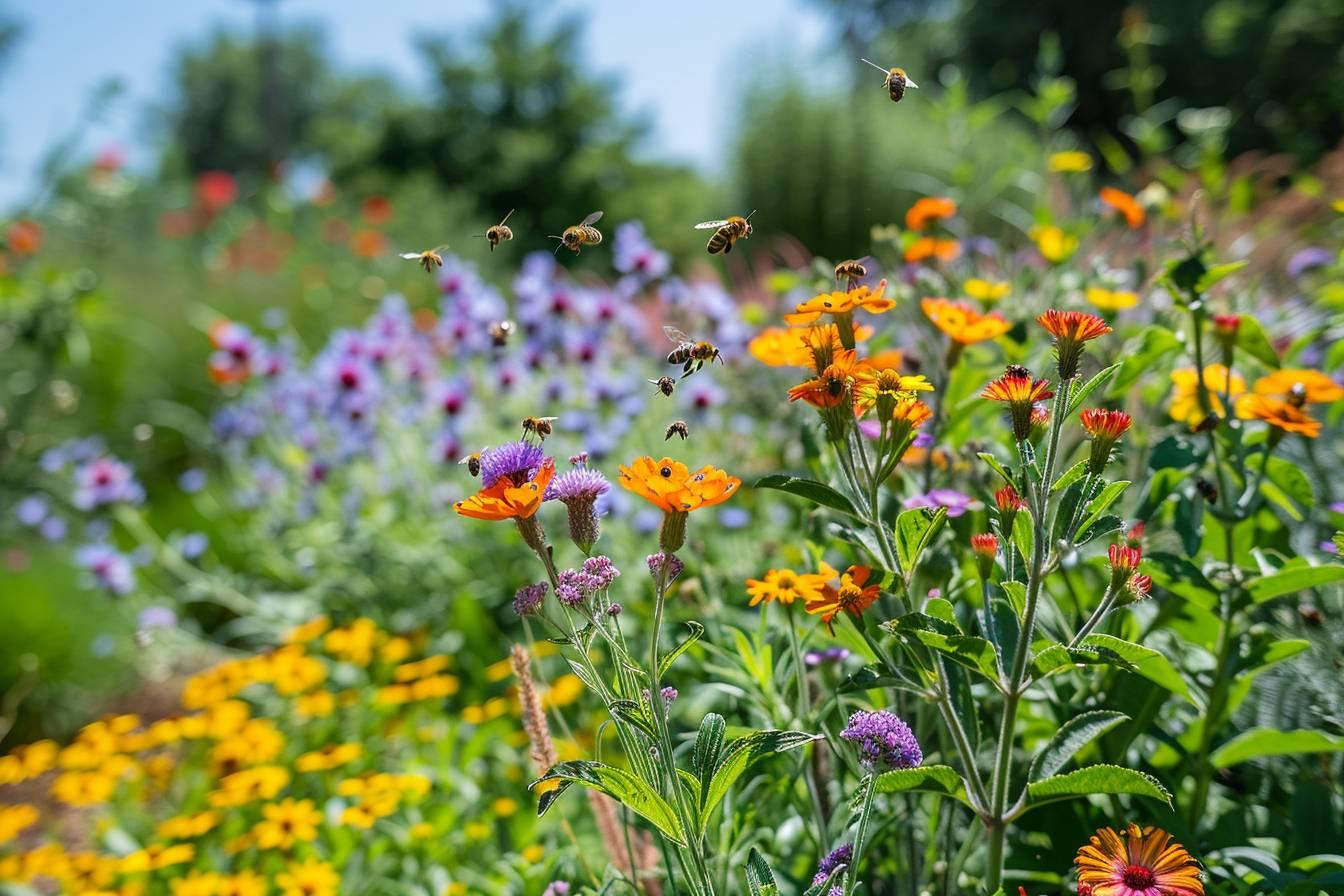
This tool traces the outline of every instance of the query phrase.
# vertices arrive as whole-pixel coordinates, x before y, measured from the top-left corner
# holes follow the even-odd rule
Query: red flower
[[[1094,475],[1100,475],[1109,461],[1112,448],[1119,439],[1131,427],[1132,417],[1123,411],[1092,408],[1083,410],[1079,416],[1084,428],[1092,437],[1091,452],[1089,460],[1089,472]]]
[[[222,171],[206,171],[198,176],[195,187],[198,205],[208,212],[216,212],[228,207],[236,201],[238,193],[237,181],[230,173]]]
[[[1031,435],[1032,417],[1035,403],[1054,397],[1048,379],[1033,380],[1029,371],[1019,367],[1012,367],[1003,375],[989,383],[981,393],[981,398],[1008,403],[1015,436],[1018,442],[1026,442]]]
[[[1113,187],[1105,187],[1100,190],[1099,198],[1103,203],[1120,212],[1131,229],[1137,229],[1143,226],[1146,216],[1142,207],[1133,196]]]
[[[1111,331],[1110,326],[1100,316],[1084,312],[1049,309],[1037,318],[1037,322],[1055,338],[1055,347],[1061,381],[1071,380],[1077,373],[1077,368],[1085,343]]]

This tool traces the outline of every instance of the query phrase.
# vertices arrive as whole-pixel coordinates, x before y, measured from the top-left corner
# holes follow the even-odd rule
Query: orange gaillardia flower
[[[1240,418],[1261,420],[1282,433],[1296,433],[1309,438],[1317,438],[1321,430],[1321,423],[1302,410],[1301,404],[1261,395],[1252,394],[1242,397],[1237,403],[1237,413]]]
[[[1083,410],[1080,414],[1081,423],[1091,437],[1091,448],[1087,471],[1093,475],[1100,475],[1109,461],[1113,446],[1130,427],[1132,422],[1131,416],[1123,411],[1092,408]]]
[[[748,579],[746,583],[748,592],[751,597],[750,606],[777,601],[782,604],[789,605],[800,599],[806,602],[819,600],[827,581],[835,574],[833,569],[829,574],[800,574],[788,569],[772,569],[767,572],[762,580]]]
[[[720,504],[736,493],[741,484],[741,479],[708,465],[692,473],[686,465],[667,457],[657,460],[645,455],[634,459],[629,466],[620,466],[619,482],[624,488],[646,499],[665,513],[659,543],[665,554],[672,554],[684,544],[686,517],[691,511]]]
[[[748,343],[748,351],[758,360],[771,367],[788,366],[814,367],[814,343],[827,345],[833,353],[843,348],[836,325],[832,323],[799,328],[767,327]],[[864,342],[873,335],[872,327],[860,326],[854,328],[855,342]]]
[[[851,402],[854,387],[860,383],[862,375],[856,352],[851,349],[843,349],[835,353],[833,360],[822,371],[819,376],[793,387],[789,391],[790,401],[803,400],[820,409],[827,409]]]
[[[1099,197],[1102,203],[1120,212],[1129,228],[1137,229],[1143,226],[1146,217],[1143,208],[1133,196],[1113,187],[1104,187],[1100,190]]]
[[[481,489],[477,494],[454,504],[455,511],[462,515],[482,520],[527,519],[533,516],[542,503],[546,489],[554,475],[554,459],[546,458],[539,468],[534,478],[516,485],[510,477],[502,477],[489,487]]]
[[[1281,398],[1290,402],[1299,397],[1302,403],[1326,403],[1344,399],[1344,388],[1324,373],[1309,369],[1293,369],[1285,368],[1273,372],[1256,380],[1252,391],[1257,394]]]
[[[1029,441],[1032,425],[1032,414],[1035,403],[1054,397],[1047,379],[1034,380],[1026,368],[1013,365],[1003,375],[987,384],[981,394],[981,398],[1008,403],[1016,442]]]
[[[1102,317],[1089,313],[1076,311],[1062,311],[1051,309],[1038,316],[1037,322],[1055,338],[1055,346],[1061,382],[1066,382],[1077,375],[1077,368],[1086,342],[1110,332],[1111,328]]]
[[[1177,843],[1163,829],[1130,824],[1123,834],[1104,827],[1090,838],[1090,843],[1080,848],[1075,859],[1080,893],[1086,887],[1092,896],[1203,896],[1204,889],[1198,864],[1181,844]]]
[[[946,197],[922,197],[916,201],[906,214],[906,225],[908,229],[915,231],[924,231],[932,224],[951,217],[957,213],[957,206],[954,200]]]
[[[937,297],[930,297],[921,300],[921,308],[928,319],[954,342],[963,346],[995,338],[1004,334],[1011,328],[1011,324],[997,312],[982,313],[968,304]]]
[[[838,317],[848,315],[859,309],[875,314],[885,313],[895,307],[896,300],[883,296],[888,282],[884,279],[879,282],[876,287],[859,286],[852,290],[823,293],[796,306],[796,312],[784,315],[784,320],[792,326],[801,326],[813,323],[825,313]]]
[[[809,614],[822,616],[822,620],[833,633],[833,621],[840,612],[848,612],[857,621],[865,610],[878,599],[880,589],[877,584],[866,585],[872,570],[862,566],[851,566],[841,575],[839,587],[826,583],[818,597],[807,601],[806,609]]]
[[[931,259],[947,262],[953,261],[960,257],[962,249],[960,242],[954,239],[943,239],[925,236],[916,240],[905,250],[904,258],[907,263],[914,263]]]

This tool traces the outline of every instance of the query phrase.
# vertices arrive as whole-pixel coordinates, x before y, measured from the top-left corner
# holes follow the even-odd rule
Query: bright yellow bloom
[[[518,811],[519,805],[517,801],[508,797],[501,797],[494,800],[491,805],[492,812],[498,817],[505,818],[512,816]]]
[[[324,637],[324,648],[339,659],[361,666],[366,666],[371,662],[374,647],[379,634],[376,624],[369,618],[361,618],[346,627],[333,630]]]
[[[377,818],[365,804],[344,808],[339,818],[340,824],[362,830],[370,830]]]
[[[863,310],[873,314],[881,314],[895,307],[896,301],[883,295],[888,282],[882,279],[874,289],[862,285],[848,291],[837,291],[820,294],[805,302],[798,304],[794,313],[784,315],[784,320],[792,326],[806,326],[813,323],[824,314],[837,315],[850,314],[856,310]]]
[[[299,696],[295,702],[295,710],[298,715],[310,717],[324,717],[331,714],[335,708],[335,697],[331,692],[322,690]]]
[[[300,755],[295,761],[294,767],[297,772],[314,772],[334,769],[358,759],[363,753],[363,746],[356,741],[342,744],[328,745],[318,750]]]
[[[1194,428],[1207,416],[1200,403],[1197,389],[1198,377],[1195,368],[1180,368],[1171,373],[1173,388],[1169,413],[1173,419],[1188,423]],[[1234,402],[1246,389],[1245,379],[1239,374],[1229,371],[1223,364],[1205,366],[1203,379],[1212,412],[1221,417],[1226,415],[1222,401],[1225,391]]]
[[[1055,173],[1082,173],[1091,170],[1093,163],[1091,156],[1087,152],[1077,151],[1060,151],[1050,155],[1048,161],[1048,170]]]
[[[218,823],[219,819],[217,813],[210,811],[206,811],[193,815],[184,815],[167,819],[159,824],[156,830],[156,836],[165,839],[190,839],[198,837],[212,830]]]
[[[968,297],[987,303],[996,303],[1009,295],[1011,291],[1011,284],[1006,281],[990,281],[978,278],[969,278],[963,285],[963,289]]]
[[[1068,260],[1076,250],[1078,245],[1077,238],[1065,233],[1061,228],[1052,225],[1033,228],[1030,233],[1031,239],[1035,242],[1039,252],[1047,261],[1057,264]]]
[[[788,569],[772,569],[767,572],[762,580],[748,579],[746,583],[748,593],[751,597],[749,606],[756,606],[762,603],[778,602],[785,605],[791,605],[795,600],[812,601],[820,599],[822,590],[831,576],[814,574],[800,574]]]
[[[193,870],[183,877],[170,881],[169,885],[172,896],[219,896],[221,879],[221,875],[216,873]]]
[[[259,848],[290,850],[297,842],[310,842],[316,839],[318,833],[317,828],[322,820],[322,813],[315,808],[311,800],[296,800],[288,798],[280,802],[262,806],[263,821],[257,823],[251,831]]]
[[[193,861],[195,854],[195,847],[190,844],[177,844],[173,845],[151,844],[145,848],[127,855],[121,862],[120,870],[124,873],[133,873],[156,870]]]
[[[340,881],[340,877],[329,864],[310,858],[301,864],[297,863],[290,864],[286,872],[277,875],[276,882],[281,887],[281,896],[337,896]]]
[[[288,770],[279,766],[260,766],[240,771],[222,778],[219,783],[219,788],[208,795],[212,805],[218,807],[232,807],[244,805],[262,799],[272,799],[289,783],[290,775]]]
[[[483,840],[490,836],[492,831],[491,826],[483,822],[470,822],[464,826],[464,832],[469,839],[478,841]]]
[[[270,678],[277,692],[283,695],[297,694],[310,690],[322,682],[326,676],[326,668],[320,660],[306,654],[301,646],[295,645],[278,649],[269,656]]]
[[[1136,292],[1119,290],[1112,290],[1097,286],[1091,286],[1086,289],[1085,297],[1088,302],[1099,309],[1105,311],[1117,311],[1132,308],[1139,304],[1139,297]]]
[[[19,803],[14,805],[0,806],[0,844],[6,843],[13,839],[23,830],[39,820],[39,813],[35,806],[27,803]]]
[[[234,875],[225,875],[221,877],[218,890],[219,896],[265,896],[269,891],[269,884],[265,877],[250,871],[244,871]]]
[[[330,620],[325,616],[319,616],[290,630],[285,639],[286,643],[293,644],[303,644],[314,640],[326,632],[330,627]]]
[[[573,674],[565,674],[558,677],[552,682],[543,695],[543,705],[548,709],[561,707],[569,705],[577,701],[584,691],[584,687],[581,680]]]
[[[41,740],[17,748],[9,755],[0,757],[0,786],[17,783],[44,773],[53,767],[59,753],[59,746],[52,740]]]
[[[101,804],[109,800],[116,788],[116,778],[100,771],[71,771],[59,775],[51,784],[51,794],[57,799],[71,806],[88,806]]]
[[[247,722],[237,734],[217,744],[211,752],[211,758],[216,764],[226,767],[235,767],[267,762],[279,756],[285,745],[285,737],[271,719],[255,719]]]

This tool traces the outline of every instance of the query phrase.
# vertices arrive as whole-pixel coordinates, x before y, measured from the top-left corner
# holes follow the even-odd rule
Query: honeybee
[[[655,385],[659,391],[665,396],[671,396],[675,389],[675,380],[669,376],[664,376],[657,379],[652,379],[648,380],[649,383]]]
[[[525,417],[522,422],[522,428],[525,440],[528,436],[535,434],[539,441],[544,441],[546,437],[552,434],[553,430],[552,425],[558,418],[550,415],[550,417]]]
[[[685,421],[677,420],[668,426],[665,435],[665,441],[669,440],[674,435],[678,435],[684,441],[689,437],[689,430]]]
[[[432,272],[434,267],[443,267],[443,259],[440,253],[447,246],[439,246],[434,249],[418,252],[408,252],[400,253],[400,258],[410,260],[417,260],[426,272]]]
[[[502,241],[513,239],[513,231],[505,224],[516,209],[511,209],[509,213],[504,216],[500,223],[489,228],[485,233],[481,235],[489,241],[490,249],[493,252],[496,246]]]
[[[671,364],[683,364],[683,379],[702,368],[705,363],[716,360],[723,363],[720,351],[715,345],[707,341],[695,341],[675,327],[665,326],[664,332],[670,340],[677,344],[676,348],[667,355],[667,362]]]
[[[473,477],[479,477],[481,472],[481,452],[478,451],[468,455],[459,460],[458,463],[466,465],[469,473]]]
[[[892,102],[899,102],[903,97],[907,88],[913,88],[918,89],[918,85],[909,78],[903,69],[896,67],[887,69],[861,57],[861,61],[885,73],[884,87],[888,90]]]
[[[867,275],[867,269],[862,261],[850,259],[841,262],[836,265],[834,270],[836,281],[848,280],[853,281],[861,279]]]
[[[549,236],[560,241],[556,249],[556,253],[563,247],[577,254],[584,245],[596,245],[601,243],[603,238],[601,232],[591,225],[602,219],[603,211],[596,211],[587,216],[579,224],[566,228],[560,236],[553,235]]]
[[[729,253],[738,239],[750,237],[753,231],[750,220],[755,211],[745,217],[739,216],[731,216],[727,219],[708,221],[695,225],[695,229],[714,229],[715,233],[711,237],[707,244],[707,250],[710,254]]]
[[[494,346],[499,347],[505,346],[515,329],[514,323],[510,320],[502,320],[491,324],[489,332]]]

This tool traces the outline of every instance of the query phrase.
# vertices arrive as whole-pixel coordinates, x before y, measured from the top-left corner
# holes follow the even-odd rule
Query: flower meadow
[[[0,763],[0,888],[17,893],[333,896],[337,894],[1081,894],[1120,896],[1340,892],[1344,885],[1344,704],[1338,684],[1344,504],[1332,474],[1341,457],[1340,215],[1327,219],[1314,252],[1271,271],[1196,194],[1153,181],[1136,193],[1094,183],[1074,150],[1043,157],[1035,221],[1007,237],[972,232],[952,196],[928,196],[878,222],[854,259],[818,259],[774,243],[763,212],[722,271],[701,261],[680,265],[640,223],[614,216],[609,244],[584,247],[585,264],[506,241],[475,260],[446,251],[398,293],[378,290],[346,326],[301,326],[276,309],[201,316],[193,352],[211,407],[169,470],[134,460],[121,433],[89,431],[6,441],[23,479],[5,481],[7,529],[58,553],[84,589],[125,621],[125,636],[100,643],[138,670],[131,695],[93,717],[6,740]],[[6,243],[7,335],[48,333],[91,286],[44,271],[39,222],[12,224]],[[360,264],[378,265],[379,212],[363,202],[368,236],[349,244]],[[208,183],[204,233],[235,200],[217,179]],[[242,228],[219,249],[226,260],[257,246]]]

